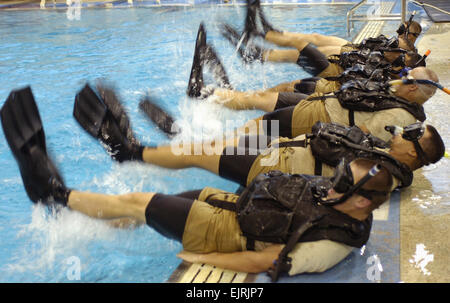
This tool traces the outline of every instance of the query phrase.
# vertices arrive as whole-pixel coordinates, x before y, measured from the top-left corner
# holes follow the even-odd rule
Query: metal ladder
[[[374,17],[369,17],[366,15],[354,15],[355,11],[363,5],[367,3],[367,0],[362,0],[351,8],[347,13],[347,35],[350,36],[350,32],[354,27],[354,21],[393,21],[400,20],[405,23],[405,21],[407,10],[406,0],[401,0],[401,13],[399,14],[382,13],[378,14]]]

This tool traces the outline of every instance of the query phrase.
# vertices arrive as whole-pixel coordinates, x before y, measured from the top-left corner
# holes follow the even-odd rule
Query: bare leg
[[[333,36],[329,36],[315,33],[311,34],[285,32],[284,32],[283,33],[283,34],[286,38],[294,40],[301,40],[307,43],[311,43],[317,46],[317,47],[330,46],[341,47],[344,45],[349,43],[350,42],[346,40],[339,37]],[[272,33],[270,31],[266,34]]]
[[[278,92],[267,91],[261,92],[241,92],[232,90],[222,89],[215,89],[214,96],[218,97],[218,103],[222,104],[226,107],[232,109],[238,110],[257,109],[263,110],[267,112],[273,111],[277,102],[278,98]]]
[[[341,46],[324,46],[322,47],[318,47],[318,50],[324,54],[327,57],[331,55],[339,55],[341,51]]]
[[[205,169],[215,174],[219,174],[219,167],[220,161],[223,151],[226,147],[237,147],[240,135],[249,134],[263,134],[264,130],[260,121],[261,117],[254,120],[251,120],[241,127],[235,130],[234,133],[215,140],[196,143],[183,143],[165,146],[161,146],[154,148],[144,148],[143,153],[143,158],[144,162],[171,169],[180,169],[194,167]]]
[[[292,49],[288,50],[282,49],[272,49],[270,50],[266,50],[265,53],[264,57],[264,61],[273,62],[275,62],[296,63],[300,54],[300,51]]]
[[[282,83],[274,87],[264,90],[267,92],[294,92],[295,89],[295,85],[301,83],[302,80],[297,80],[290,82]]]
[[[214,144],[206,144],[198,143],[198,149],[195,148],[195,144],[180,144],[175,148],[172,146],[160,146],[156,148],[145,148],[143,152],[143,160],[148,163],[171,169],[180,169],[194,167],[202,168],[216,174],[218,173],[220,156],[224,148],[216,149]]]
[[[140,224],[146,223],[145,211],[148,204],[154,195],[154,193],[135,193],[120,195],[109,195],[71,190],[67,204],[70,209],[78,211],[86,215],[94,218],[110,220],[127,218]]]
[[[273,31],[269,31],[265,36],[265,40],[266,40],[275,44],[279,46],[296,48],[298,51],[302,51],[304,47],[305,47],[310,43],[309,41],[305,41],[301,39],[294,39],[290,36],[283,33]]]

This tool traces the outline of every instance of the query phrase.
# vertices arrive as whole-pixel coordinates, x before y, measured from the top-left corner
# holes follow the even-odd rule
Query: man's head
[[[425,165],[419,156],[419,154],[413,142],[402,137],[402,134],[395,134],[391,140],[390,155],[399,161],[409,166],[413,171]],[[425,125],[422,137],[419,138],[418,143],[425,155],[427,160],[431,163],[436,163],[444,156],[445,150],[445,146],[443,140],[435,128],[431,125]]]
[[[358,219],[364,219],[375,209],[388,199],[393,185],[393,180],[389,171],[384,166],[378,166],[379,171],[375,175],[371,177],[363,184],[361,188],[356,191],[342,203],[334,205],[334,208]],[[351,176],[352,186],[357,184],[362,180],[368,177],[368,173],[373,172],[374,166],[378,164],[374,161],[366,159],[355,159],[347,167]],[[336,187],[329,191],[328,199],[336,199],[342,197],[346,193],[339,193],[340,190]]]
[[[420,24],[418,22],[414,21],[408,21],[401,24],[397,31],[399,38],[403,38],[408,40],[409,41],[413,44],[414,44],[421,33],[422,32],[422,28]]]
[[[424,103],[435,94],[437,88],[435,86],[428,84],[420,84],[414,83],[412,84],[400,84],[394,86],[394,93],[395,95],[413,103],[423,104]],[[436,74],[431,70],[425,67],[418,67],[411,70],[408,74],[408,78],[419,80],[430,80],[435,82],[439,82],[439,79]]]
[[[393,48],[397,48],[401,50],[397,50],[393,49],[389,51],[387,49],[383,54],[385,59],[389,62],[395,67],[393,68],[397,67],[401,68],[405,66],[405,62],[408,57],[408,53],[416,53],[417,51],[413,43],[401,37],[399,37],[398,41],[398,45]]]

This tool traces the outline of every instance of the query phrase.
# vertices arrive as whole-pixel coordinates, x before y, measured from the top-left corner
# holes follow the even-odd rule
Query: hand
[[[203,254],[199,254],[186,251],[185,252],[184,250],[177,254],[177,257],[185,261],[192,263],[200,263],[201,261],[201,255]]]

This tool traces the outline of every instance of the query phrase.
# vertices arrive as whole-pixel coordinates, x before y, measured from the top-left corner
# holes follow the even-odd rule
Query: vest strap
[[[354,112],[353,110],[349,110],[349,126],[354,126],[355,124]]]
[[[273,147],[277,148],[288,147],[307,147],[308,144],[306,139],[304,140],[302,140],[290,141],[278,143],[273,145]]]
[[[225,201],[213,199],[205,199],[207,200],[206,202],[212,206],[227,210],[236,212],[237,208],[236,207],[236,203],[232,202]]]
[[[319,217],[307,222],[298,227],[293,233],[290,237],[288,241],[280,253],[277,260],[276,260],[274,269],[269,269],[268,273],[271,277],[272,282],[277,282],[280,272],[288,272],[291,268],[291,259],[287,256],[293,249],[302,235],[309,229],[315,225],[323,218]]]
[[[322,174],[322,162],[318,157],[314,157],[315,161],[314,170],[314,175],[321,176]]]

